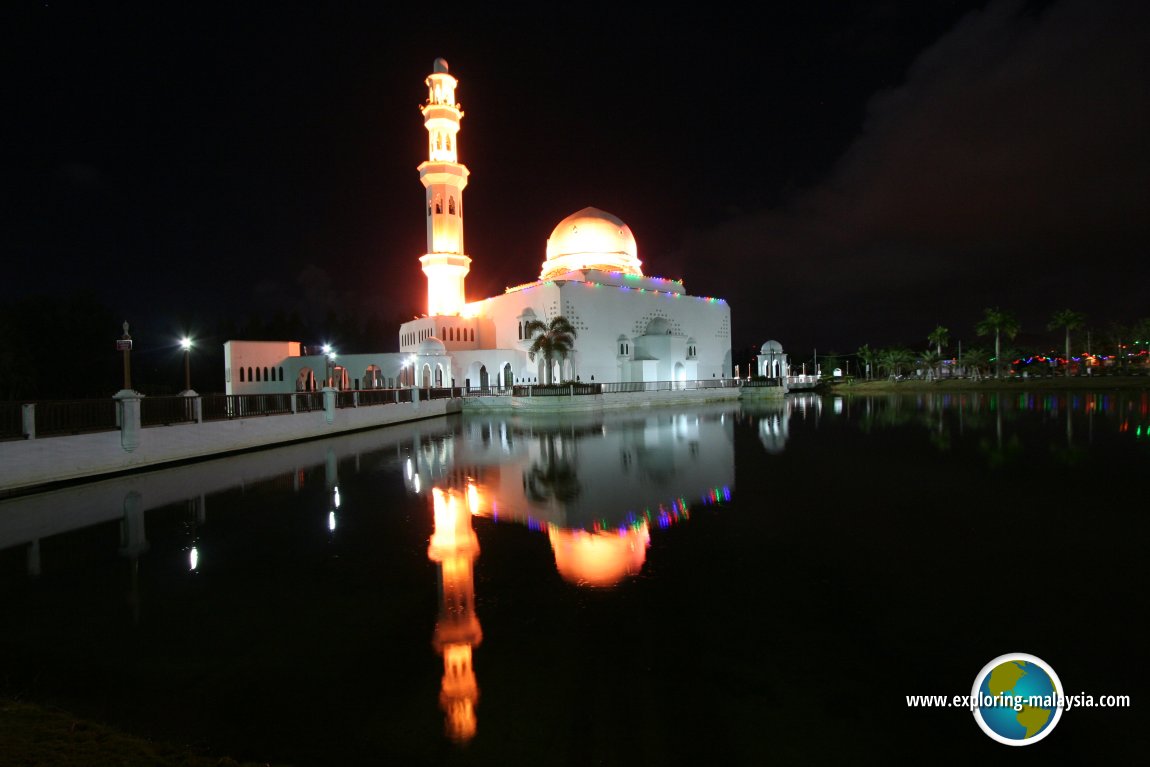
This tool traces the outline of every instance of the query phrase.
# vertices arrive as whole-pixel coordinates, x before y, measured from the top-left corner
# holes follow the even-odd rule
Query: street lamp
[[[330,344],[324,344],[322,350],[325,357],[325,372],[326,386],[330,388],[334,388],[334,361],[336,357],[336,353]]]
[[[179,342],[180,346],[184,353],[185,390],[183,392],[185,395],[191,392],[190,377],[190,351],[193,345],[193,341],[185,335]]]

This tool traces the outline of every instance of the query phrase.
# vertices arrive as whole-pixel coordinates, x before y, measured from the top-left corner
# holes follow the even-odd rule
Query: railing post
[[[336,390],[332,387],[324,387],[322,391],[323,395],[323,401],[325,416],[325,421],[330,424],[334,422],[336,399]]]
[[[415,409],[418,409],[420,400],[420,389],[417,387],[411,390],[412,394],[411,401]]]
[[[22,404],[21,410],[22,412],[22,431],[25,438],[30,440],[36,438],[35,415],[35,403]]]
[[[359,390],[353,392],[353,407],[358,408],[359,406]]]
[[[141,395],[136,391],[125,389],[118,392],[114,397],[118,404],[117,410],[120,416],[119,421],[121,433],[121,443],[124,450],[128,452],[134,451],[139,446],[141,425],[140,416],[140,401]]]
[[[203,414],[202,397],[196,394],[193,403],[194,419],[197,424],[203,424]]]
[[[290,406],[292,414],[298,414],[298,393],[294,392],[290,396]]]

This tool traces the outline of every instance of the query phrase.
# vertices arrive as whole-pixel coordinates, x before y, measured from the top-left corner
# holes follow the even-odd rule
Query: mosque
[[[417,167],[425,193],[427,253],[419,258],[427,281],[427,314],[399,327],[399,353],[353,354],[307,354],[299,341],[256,342],[232,340],[225,343],[225,377],[227,394],[271,393],[314,390],[330,379],[335,388],[462,387],[473,389],[565,381],[598,382],[682,381],[731,378],[732,370],[730,308],[723,299],[687,295],[683,282],[644,274],[633,232],[618,216],[589,206],[560,221],[548,239],[539,278],[507,289],[503,294],[468,302],[464,283],[472,262],[464,247],[464,193],[470,172],[459,160],[460,123],[464,114],[456,99],[457,81],[441,57],[425,81],[429,94],[421,109],[428,136],[428,158]],[[577,330],[573,348],[565,358],[552,360],[551,370],[542,356],[528,354],[534,337],[526,328],[534,319],[546,323],[561,315]]]

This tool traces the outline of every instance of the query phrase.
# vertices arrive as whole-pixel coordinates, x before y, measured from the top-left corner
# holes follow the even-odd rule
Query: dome
[[[448,63],[444,58],[440,57],[433,62],[433,73],[449,73],[449,68]]]
[[[668,320],[662,317],[654,317],[648,324],[645,331],[645,335],[649,336],[656,335],[667,335],[671,334],[671,328]]]
[[[432,336],[420,343],[416,353],[421,356],[429,356],[442,355],[446,353],[445,345],[436,337]]]
[[[608,587],[640,572],[645,562],[647,548],[650,544],[650,533],[645,519],[640,526],[628,529],[624,532],[609,531],[589,532],[582,530],[571,530],[550,526],[548,532],[558,571],[564,580],[581,586]]]
[[[593,269],[642,276],[641,263],[638,258],[636,241],[629,227],[616,216],[593,207],[587,207],[567,217],[556,226],[547,242],[546,257],[539,279],[549,279],[557,275],[576,270]]]
[[[783,349],[780,343],[774,340],[770,340],[762,345],[760,352],[762,354],[782,354]]]

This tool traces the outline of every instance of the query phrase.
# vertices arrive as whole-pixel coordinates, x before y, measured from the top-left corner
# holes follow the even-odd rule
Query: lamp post
[[[128,331],[130,326],[126,320],[122,325],[123,333],[122,337],[116,341],[116,349],[122,352],[123,356],[123,391],[129,391],[131,390],[130,354],[132,347],[132,340]]]
[[[193,345],[192,340],[186,336],[180,339],[179,343],[184,355],[185,388],[183,393],[191,392],[190,377],[190,351]]]
[[[325,357],[325,387],[334,388],[334,362],[336,355],[333,347],[329,344],[324,344],[322,350]]]

